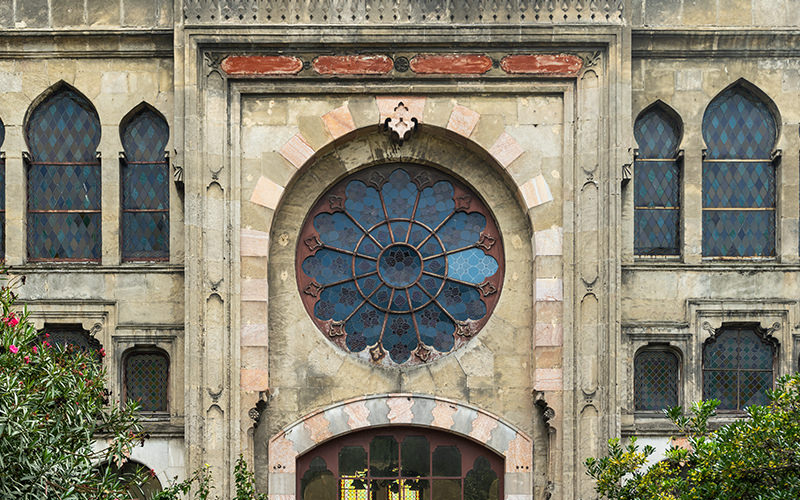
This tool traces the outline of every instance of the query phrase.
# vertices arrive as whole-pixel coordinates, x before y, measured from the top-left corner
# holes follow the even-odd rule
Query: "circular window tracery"
[[[346,351],[366,354],[373,362],[416,363],[425,362],[457,348],[480,330],[496,305],[502,285],[504,266],[502,242],[494,218],[478,196],[460,181],[437,170],[413,164],[390,164],[366,169],[349,176],[329,189],[312,208],[303,226],[297,251],[297,279],[305,307],[315,323],[328,338]]]

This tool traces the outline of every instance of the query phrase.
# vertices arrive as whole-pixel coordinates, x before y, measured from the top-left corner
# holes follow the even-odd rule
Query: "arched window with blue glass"
[[[776,226],[776,165],[778,157],[774,149],[778,135],[777,110],[767,96],[745,81],[741,80],[724,90],[711,101],[704,114],[702,124],[703,137],[707,147],[703,162],[703,235],[702,240],[703,256],[721,258],[747,258],[770,257],[775,256]]]
[[[0,260],[4,260],[5,254],[5,153],[0,149]],[[5,127],[3,122],[0,118],[0,148],[2,148],[5,137]]]
[[[29,261],[80,261],[99,262],[101,257],[101,166],[97,152],[101,134],[101,126],[97,112],[88,99],[77,90],[61,81],[44,93],[28,113],[25,130],[29,154],[27,158],[27,253]]]
[[[679,149],[682,133],[681,120],[674,111],[661,101],[657,101],[641,112],[634,123],[634,134],[638,147],[635,157],[634,172],[634,194],[635,216],[634,251],[637,256],[680,256],[680,212],[681,172]]]
[[[461,181],[439,170],[420,165],[405,163],[374,166],[348,176],[325,192],[309,213],[301,231],[297,252],[296,271],[301,296],[311,318],[328,339],[343,349],[375,362],[389,364],[424,363],[450,352],[469,341],[487,322],[498,300],[503,283],[504,259],[502,240],[494,217],[478,195]]]
[[[126,261],[161,261],[169,259],[169,164],[165,149],[169,138],[169,129],[166,119],[154,108],[146,103],[142,103],[131,111],[122,121],[120,128],[120,134],[124,150],[121,161],[121,201],[122,205],[121,246],[122,258]]]

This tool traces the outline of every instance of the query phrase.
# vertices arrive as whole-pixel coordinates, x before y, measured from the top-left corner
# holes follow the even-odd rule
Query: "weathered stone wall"
[[[795,0],[633,0],[630,12],[630,22],[635,27],[641,26],[652,27],[664,26],[679,27],[701,27],[720,26],[743,27],[759,27],[800,26],[800,15]]]
[[[95,28],[106,27],[110,28],[129,27],[154,27],[173,28],[173,2],[169,0],[124,0],[120,1],[104,0],[1,0],[0,5],[0,27],[19,29],[42,28],[73,28],[90,27]]]

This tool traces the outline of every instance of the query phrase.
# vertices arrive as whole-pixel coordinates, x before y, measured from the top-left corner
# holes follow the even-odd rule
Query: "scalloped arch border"
[[[530,437],[498,417],[484,410],[452,400],[428,395],[398,393],[366,396],[343,401],[311,413],[284,428],[269,440],[269,495],[272,500],[296,500],[296,461],[299,456],[332,439],[366,428],[397,425],[426,427],[448,432],[479,442],[505,458],[505,499],[526,500],[532,498],[528,486],[533,482],[533,443]]]

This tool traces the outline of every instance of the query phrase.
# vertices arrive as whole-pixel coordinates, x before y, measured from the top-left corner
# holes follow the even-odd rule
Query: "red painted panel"
[[[222,69],[229,75],[279,75],[296,74],[302,69],[303,65],[302,61],[296,57],[286,56],[229,56],[224,59],[221,64]]]
[[[561,54],[557,55],[541,54],[533,55],[510,55],[503,58],[500,65],[502,69],[508,73],[517,74],[536,74],[558,76],[572,76],[576,75],[583,65],[582,59],[576,56]]]
[[[393,62],[388,56],[382,55],[348,55],[346,56],[320,56],[315,59],[313,63],[314,70],[319,74],[328,75],[334,74],[353,75],[385,74],[389,72],[393,69]]]
[[[415,73],[424,74],[483,74],[490,70],[492,66],[492,61],[488,56],[482,55],[470,55],[452,54],[446,55],[425,54],[415,56],[410,62],[410,67]]]

